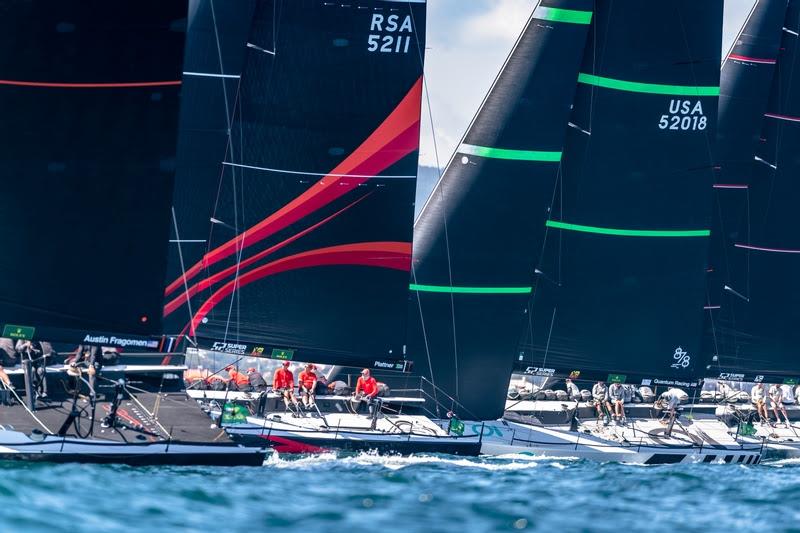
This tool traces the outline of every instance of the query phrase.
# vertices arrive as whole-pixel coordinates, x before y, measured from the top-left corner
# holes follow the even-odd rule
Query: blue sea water
[[[383,457],[369,454],[345,456],[327,455],[312,457],[271,457],[261,468],[133,468],[118,466],[55,465],[0,463],[0,531],[5,532],[179,532],[245,532],[283,530],[350,533],[482,531],[612,531],[616,533],[646,531],[800,531],[800,506],[793,503],[800,491],[800,461],[789,460],[760,466],[698,464],[694,465],[642,466],[603,464],[568,459],[548,460],[517,456],[493,458],[459,458],[448,456]]]

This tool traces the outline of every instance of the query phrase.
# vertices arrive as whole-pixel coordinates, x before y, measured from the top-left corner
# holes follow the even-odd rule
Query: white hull
[[[21,432],[7,429],[0,429],[0,460],[16,460],[50,462],[120,463],[136,465],[239,465],[244,464],[257,465],[263,462],[265,451],[226,444],[188,443],[163,441],[135,443],[114,442],[98,439],[80,439],[47,435],[39,435],[34,439]]]

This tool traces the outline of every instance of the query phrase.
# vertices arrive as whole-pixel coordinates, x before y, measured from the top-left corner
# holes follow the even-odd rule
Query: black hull
[[[266,455],[263,451],[255,451],[249,454],[189,453],[184,454],[180,453],[142,455],[128,454],[106,454],[100,455],[63,453],[59,454],[22,453],[6,454],[0,453],[0,461],[20,461],[61,464],[71,463],[88,464],[118,464],[137,467],[156,466],[217,466],[224,467],[247,466],[262,466]]]

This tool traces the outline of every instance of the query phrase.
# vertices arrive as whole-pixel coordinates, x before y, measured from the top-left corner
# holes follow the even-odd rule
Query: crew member
[[[354,396],[359,403],[362,401],[366,401],[369,409],[370,415],[374,415],[375,399],[379,392],[378,384],[376,379],[372,377],[369,369],[366,368],[361,371],[361,375],[357,381]]]
[[[280,367],[275,371],[273,379],[273,391],[278,394],[283,399],[287,409],[291,411],[290,403],[294,405],[295,409],[299,409],[299,405],[294,393],[294,379],[293,374],[289,369],[290,365],[290,361],[284,361],[281,367]]]
[[[263,392],[267,390],[267,384],[262,374],[252,367],[247,369],[247,375],[249,383],[250,389],[255,392]]]
[[[765,400],[765,391],[762,383],[756,383],[751,390],[751,402],[755,407],[758,415],[763,422],[769,423],[769,418]]]
[[[570,400],[579,400],[581,397],[580,389],[573,382],[571,378],[567,378],[565,384],[566,382],[566,391]]]
[[[301,400],[305,408],[309,408],[315,405],[315,391],[318,378],[314,371],[316,367],[310,363],[306,365],[306,366],[304,371],[300,373],[298,378],[301,395]]]
[[[787,411],[783,403],[783,391],[780,385],[776,384],[772,384],[768,392],[770,399],[771,407],[776,418],[776,423],[780,422],[779,411],[783,414],[787,428],[792,424],[790,423]]]
[[[241,391],[248,391],[250,387],[250,382],[249,377],[245,374],[238,371],[233,365],[228,365],[225,369],[228,373],[230,379],[228,383],[230,388],[234,389]]]
[[[625,392],[621,383],[612,383],[608,389],[608,397],[613,408],[613,417],[617,422],[621,422],[624,418],[624,398]]]
[[[592,396],[597,413],[598,420],[605,417],[605,423],[608,424],[608,417],[612,410],[608,398],[608,389],[606,385],[603,381],[599,381],[592,387]],[[606,410],[604,416],[604,406]]]

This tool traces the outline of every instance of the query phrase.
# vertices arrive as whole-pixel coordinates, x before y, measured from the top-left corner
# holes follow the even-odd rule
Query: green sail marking
[[[706,237],[710,236],[710,230],[633,230],[595,227],[573,224],[550,220],[548,220],[545,226],[558,229],[588,233],[618,236],[637,237]]]
[[[459,147],[458,152],[463,154],[489,158],[512,160],[532,161],[553,162],[559,162],[561,159],[562,152],[517,150],[494,148],[467,144],[463,144]]]
[[[544,20],[586,25],[590,24],[593,13],[590,11],[584,11],[547,7],[539,5],[534,12],[534,18]]]
[[[413,291],[422,292],[448,293],[455,294],[530,294],[532,291],[532,287],[461,287],[439,286],[415,284],[410,284],[409,289]]]
[[[719,96],[720,92],[719,87],[705,86],[690,86],[668,85],[634,82],[613,79],[584,73],[580,73],[578,77],[578,82],[604,88],[641,93],[681,96]]]

